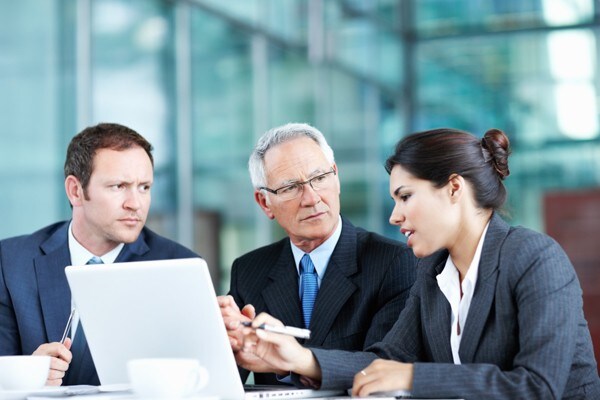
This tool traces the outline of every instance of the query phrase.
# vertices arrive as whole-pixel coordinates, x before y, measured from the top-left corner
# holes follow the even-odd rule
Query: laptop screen
[[[244,397],[243,387],[222,319],[206,263],[202,258],[163,260],[100,265],[68,266],[65,271],[101,384],[119,384],[129,382],[126,366],[128,360],[139,358],[174,357],[197,358],[209,371],[210,377],[208,386],[203,390],[203,394],[218,396],[224,399],[240,399]]]

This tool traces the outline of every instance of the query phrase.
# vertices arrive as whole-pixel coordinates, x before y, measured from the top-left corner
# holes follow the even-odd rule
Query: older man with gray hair
[[[249,168],[256,202],[269,219],[275,219],[287,234],[286,238],[248,253],[235,260],[232,267],[229,295],[218,298],[234,352],[244,381],[250,370],[255,372],[255,383],[270,384],[285,382],[286,371],[276,370],[263,361],[240,349],[240,322],[249,321],[259,312],[266,312],[282,321],[284,325],[305,328],[311,331],[310,339],[300,340],[303,345],[330,349],[361,350],[382,339],[392,326],[403,308],[416,275],[416,260],[410,250],[403,244],[353,226],[350,221],[340,215],[340,181],[333,151],[320,131],[307,124],[291,123],[267,131],[259,140],[249,159]]]

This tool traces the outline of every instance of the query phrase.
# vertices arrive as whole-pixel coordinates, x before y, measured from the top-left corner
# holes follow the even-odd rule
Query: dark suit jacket
[[[589,331],[582,310],[582,292],[575,272],[567,256],[556,242],[545,235],[522,228],[511,228],[498,216],[494,214],[484,241],[476,286],[465,325],[459,351],[462,365],[454,365],[450,345],[450,306],[437,284],[436,277],[443,269],[449,252],[442,251],[421,260],[418,267],[419,273],[407,304],[398,321],[382,342],[371,346],[367,352],[353,354],[313,350],[323,371],[323,387],[350,387],[355,373],[369,365],[372,360],[378,357],[414,363],[413,395],[417,397],[461,397],[467,399],[556,399],[561,398],[600,399],[600,384]]]
[[[321,283],[310,324],[311,336],[304,344],[330,349],[361,350],[383,338],[393,325],[405,304],[410,289],[416,278],[416,259],[410,250],[403,244],[353,226],[348,220],[343,218],[341,235],[332,255]],[[303,323],[299,292],[298,275],[288,237],[278,242],[251,252],[235,260],[232,268],[230,293],[240,307],[247,304],[255,305],[257,313],[265,311],[279,319],[286,325],[302,327]],[[277,383],[273,374],[255,374],[255,383]],[[247,371],[241,373],[244,381],[247,376]]]
[[[71,264],[68,243],[68,231],[69,221],[53,224],[30,235],[11,238],[0,241],[0,355],[32,354],[40,344],[60,341],[71,309],[71,296],[64,268]],[[145,227],[136,241],[125,245],[115,261],[120,262],[177,258],[198,257],[194,252],[149,230]],[[97,384],[98,380],[93,363],[88,352],[81,364],[83,371],[69,371],[65,379],[66,384]],[[82,378],[73,379],[75,373]]]

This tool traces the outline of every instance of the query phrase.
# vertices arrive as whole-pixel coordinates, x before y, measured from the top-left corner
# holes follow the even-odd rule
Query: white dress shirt
[[[82,245],[77,241],[72,232],[72,223],[71,221],[68,231],[68,243],[71,261],[71,265],[86,265],[91,258],[96,256],[90,252]],[[122,243],[104,255],[100,256],[104,264],[112,264],[115,260],[125,244]],[[71,339],[73,339],[78,325],[79,319],[78,312],[75,312],[72,322],[71,329]],[[76,308],[74,301],[72,300],[72,308]]]
[[[482,247],[489,224],[489,221],[484,229],[477,246],[475,253],[462,284],[460,282],[459,273],[450,255],[447,260],[443,271],[436,278],[440,289],[447,299],[450,304],[452,313],[451,317],[450,338],[453,360],[455,364],[461,364],[459,353],[460,344],[463,332],[477,280]]]
[[[317,282],[320,289],[321,282],[326,270],[328,263],[341,235],[342,225],[341,217],[339,215],[336,229],[330,237],[318,247],[313,250],[309,255],[317,273],[318,277]],[[300,284],[300,261],[306,253],[290,242],[294,258],[299,280],[300,294],[303,292]]]

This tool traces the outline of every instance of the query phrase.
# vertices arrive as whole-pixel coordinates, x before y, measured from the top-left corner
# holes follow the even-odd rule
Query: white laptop
[[[282,386],[262,391],[253,390],[245,392],[227,336],[206,262],[199,258],[76,266],[67,266],[65,271],[100,381],[102,385],[128,383],[126,364],[128,360],[139,358],[170,357],[196,358],[209,370],[210,378],[207,388],[203,389],[203,395],[217,396],[224,400],[271,398],[294,398],[323,397],[340,394],[340,391],[323,391]]]

